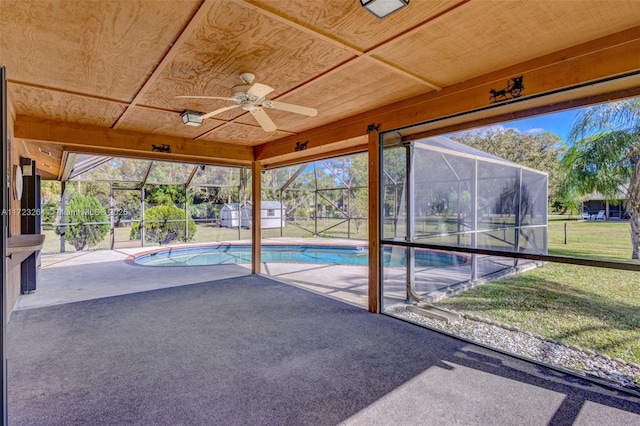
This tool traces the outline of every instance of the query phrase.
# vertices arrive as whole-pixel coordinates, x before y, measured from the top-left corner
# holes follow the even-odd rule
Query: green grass
[[[636,272],[554,263],[548,263],[542,267],[505,279],[488,283],[439,303],[437,305],[518,327],[518,329],[622,359],[629,362],[640,363],[640,275]],[[549,254],[631,262],[638,262],[631,259],[632,248],[628,221],[602,222],[557,219],[548,222]],[[567,225],[567,244],[563,243]]]
[[[507,279],[487,283],[437,304],[443,307],[475,315],[514,326],[521,330],[535,333],[542,336],[640,364],[640,275],[634,272],[561,264],[547,264],[541,267]]]
[[[632,249],[630,227],[628,221],[589,221],[567,220],[549,220],[548,225],[548,248],[549,254],[565,256],[594,258],[608,260],[631,261]],[[565,224],[567,231],[567,244],[565,244]]]

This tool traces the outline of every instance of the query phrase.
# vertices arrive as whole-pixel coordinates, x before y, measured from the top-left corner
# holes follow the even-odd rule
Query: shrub
[[[193,240],[196,230],[196,225],[193,219],[189,218],[188,225],[189,238],[187,239],[185,233],[185,212],[177,207],[173,206],[156,206],[145,210],[144,218],[145,224],[145,241],[150,242],[156,242],[160,244],[167,244],[176,239],[185,242]],[[130,235],[131,240],[140,238],[140,223],[136,222],[132,224]]]
[[[208,219],[212,217],[210,212],[211,208],[207,203],[201,203],[199,204],[194,204],[189,206],[189,213],[192,218],[197,219]]]
[[[93,247],[102,241],[109,230],[108,217],[105,209],[96,198],[89,194],[87,195],[76,194],[69,202],[66,207],[66,222],[75,223],[65,227],[65,239],[79,251],[87,247]],[[56,227],[57,234],[60,232],[60,228]],[[94,222],[103,222],[98,224]]]
[[[55,201],[51,201],[44,204],[42,208],[42,224],[45,225],[51,224],[55,222],[57,217],[59,213],[60,204]]]

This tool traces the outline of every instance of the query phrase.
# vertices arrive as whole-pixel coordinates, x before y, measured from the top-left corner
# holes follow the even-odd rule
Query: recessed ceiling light
[[[368,11],[373,14],[380,19],[381,19],[405,7],[409,4],[409,0],[360,0],[362,6]]]

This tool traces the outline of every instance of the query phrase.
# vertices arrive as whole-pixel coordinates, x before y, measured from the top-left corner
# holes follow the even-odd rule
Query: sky
[[[537,133],[546,131],[561,137],[565,141],[567,141],[568,134],[580,109],[574,109],[551,114],[504,123],[502,125],[503,128],[510,129],[515,129],[523,133],[528,132]]]
[[[563,141],[567,142],[568,134],[574,122],[575,116],[583,109],[575,109],[519,120],[507,122],[496,125],[489,126],[485,129],[513,129],[523,133],[535,133],[548,132],[561,137]]]

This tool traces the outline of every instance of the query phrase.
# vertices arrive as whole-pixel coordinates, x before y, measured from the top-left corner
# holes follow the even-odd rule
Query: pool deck
[[[101,298],[242,276],[251,275],[251,265],[247,264],[175,267],[152,267],[132,264],[131,258],[139,254],[168,247],[124,248],[115,250],[101,250],[42,255],[38,274],[36,292],[19,296],[14,310],[21,310]],[[364,308],[367,306],[367,267],[359,266],[262,263],[262,273],[275,279]],[[264,240],[263,244],[319,245],[360,246],[366,241],[333,239],[284,238],[275,240]],[[235,244],[250,244],[250,241],[234,241]]]
[[[36,292],[20,296],[14,309],[19,310],[81,301],[199,283],[247,275],[251,275],[251,264],[241,264],[198,266],[142,266],[133,262],[136,256],[155,251],[188,247],[199,247],[216,244],[251,245],[250,239],[237,241],[129,248],[61,253],[42,255]],[[368,304],[368,266],[263,262],[261,273],[277,280],[366,309]],[[470,271],[469,266],[462,265],[456,268],[444,267],[415,267],[415,283],[417,292],[427,296],[443,294],[468,279]],[[383,272],[384,278],[384,304],[393,304],[404,301],[406,296],[406,267],[385,267]],[[367,245],[366,241],[358,240],[319,238],[276,238],[263,240],[262,245],[275,245],[361,247]]]

